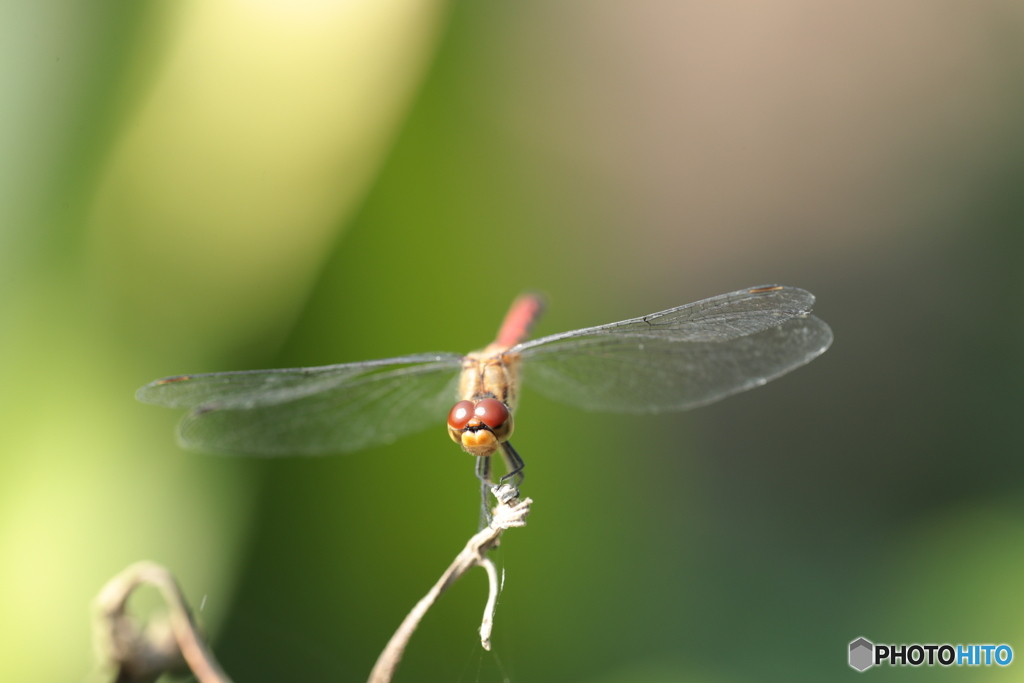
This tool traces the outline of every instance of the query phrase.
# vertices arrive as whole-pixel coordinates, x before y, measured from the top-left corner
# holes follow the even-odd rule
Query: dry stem
[[[156,563],[144,561],[131,565],[107,583],[96,598],[94,631],[97,648],[104,660],[117,668],[117,683],[149,683],[165,673],[187,665],[200,683],[231,683],[200,636],[182,592],[171,572]],[[423,617],[441,594],[473,566],[482,566],[488,575],[489,593],[480,629],[481,645],[489,650],[495,608],[500,586],[496,568],[485,554],[496,545],[505,529],[524,526],[532,502],[529,498],[518,500],[518,489],[504,485],[490,489],[500,503],[494,508],[492,522],[473,536],[438,581],[408,614],[379,657],[369,679],[370,683],[390,683],[408,643]],[[134,590],[145,583],[158,589],[168,607],[167,623],[150,624],[143,628],[126,611],[127,601]]]
[[[390,683],[410,639],[425,614],[443,592],[473,566],[482,566],[487,572],[489,580],[489,595],[480,630],[482,647],[489,650],[493,615],[499,588],[497,574],[493,564],[486,556],[487,551],[496,545],[505,529],[523,526],[533,500],[527,498],[519,501],[517,489],[507,485],[491,488],[499,503],[494,510],[491,523],[473,536],[434,586],[413,608],[396,631],[379,657],[370,675],[369,683]]]
[[[200,683],[231,683],[200,636],[182,592],[171,572],[156,563],[143,561],[129,566],[105,585],[96,599],[96,618],[94,629],[96,644],[104,659],[117,667],[119,683],[153,681],[163,673],[177,669],[186,663]],[[156,587],[168,606],[168,622],[160,627],[151,625],[143,630],[136,621],[125,612],[127,600],[134,590],[144,583]]]

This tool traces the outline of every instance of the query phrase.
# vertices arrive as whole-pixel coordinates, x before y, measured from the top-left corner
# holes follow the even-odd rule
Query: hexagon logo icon
[[[861,672],[873,666],[873,643],[862,637],[857,639],[849,644],[849,665],[853,668]]]

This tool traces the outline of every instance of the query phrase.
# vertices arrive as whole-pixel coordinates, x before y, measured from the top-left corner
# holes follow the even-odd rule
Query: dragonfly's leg
[[[490,479],[490,456],[477,457],[476,470],[476,475],[481,484],[481,501],[480,524],[481,529],[489,524],[491,520],[490,510],[488,504],[488,493],[493,485]]]
[[[525,465],[522,459],[517,452],[512,446],[510,442],[506,441],[501,444],[502,451],[508,472],[500,478],[499,484],[503,484],[509,479],[514,478],[516,489],[521,484],[525,477],[523,472]]]
[[[477,457],[476,468],[476,476],[484,485],[491,486],[492,484],[490,480],[490,457],[488,456]]]

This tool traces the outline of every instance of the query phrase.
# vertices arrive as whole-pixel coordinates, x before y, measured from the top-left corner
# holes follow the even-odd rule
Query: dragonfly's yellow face
[[[500,443],[509,439],[514,427],[511,413],[505,404],[495,398],[485,398],[475,402],[467,400],[459,401],[450,411],[448,419],[448,429],[450,437],[466,451],[477,456],[491,456],[498,448]]]

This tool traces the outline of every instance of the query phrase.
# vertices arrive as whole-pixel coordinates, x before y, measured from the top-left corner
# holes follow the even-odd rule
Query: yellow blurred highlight
[[[437,0],[279,3],[197,0],[176,5],[138,39],[137,55],[163,52],[125,98],[137,103],[120,129],[97,178],[84,238],[87,287],[80,284],[75,262],[57,259],[31,271],[8,313],[0,350],[12,360],[0,397],[7,421],[1,433],[0,520],[0,680],[87,680],[92,661],[89,603],[108,579],[130,563],[148,558],[168,565],[194,601],[209,593],[206,621],[214,628],[230,606],[232,577],[245,544],[247,518],[256,497],[255,471],[244,462],[181,452],[174,443],[172,413],[137,404],[131,392],[155,375],[216,364],[227,350],[285,334],[337,232],[370,185],[429,62],[444,4]],[[75,259],[78,244],[60,245]]]
[[[181,343],[230,345],[255,335],[280,333],[307,291],[337,230],[362,198],[384,156],[428,62],[444,4],[437,0],[388,0],[369,2],[260,3],[204,0],[185,4],[165,63],[111,155],[90,221],[92,264],[103,297],[112,294],[127,306],[129,324],[153,335],[146,341],[172,348]],[[146,282],[144,296],[135,294],[138,282]]]
[[[81,680],[93,662],[88,608],[97,591],[111,575],[137,559],[159,559],[171,565],[187,590],[206,591],[217,596],[221,610],[212,614],[215,623],[230,604],[232,579],[244,538],[245,519],[252,505],[254,483],[246,471],[228,462],[211,464],[200,457],[174,452],[173,442],[154,444],[154,431],[126,396],[120,400],[86,367],[65,376],[62,390],[51,396],[45,411],[31,404],[19,427],[5,434],[4,451],[15,461],[7,463],[0,512],[0,599],[4,607],[0,641],[0,680]],[[59,643],[61,657],[48,656]]]

